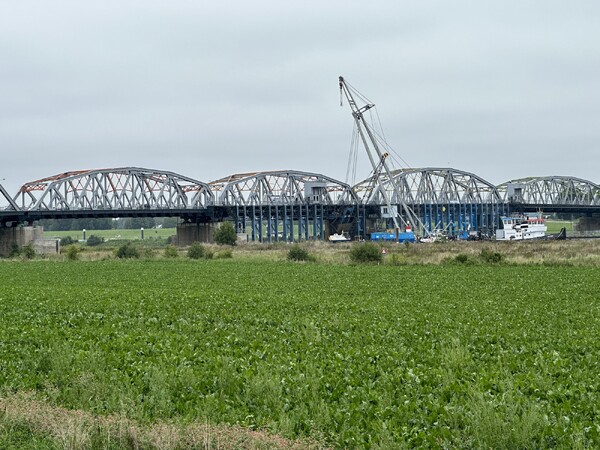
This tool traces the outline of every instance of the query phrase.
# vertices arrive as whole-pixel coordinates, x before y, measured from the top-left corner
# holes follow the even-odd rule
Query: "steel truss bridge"
[[[600,213],[600,186],[592,182],[572,177],[536,177],[513,180],[496,186],[474,174],[450,168],[429,168],[394,170],[378,179],[370,178],[352,186],[321,174],[292,171],[269,171],[238,174],[207,183],[171,172],[131,167],[67,172],[26,183],[12,197],[0,184],[0,227],[12,227],[44,219],[120,217],[153,217],[176,216],[189,223],[209,223],[231,220],[239,233],[247,233],[249,240],[262,241],[324,239],[331,233],[345,231],[354,236],[364,237],[370,231],[390,227],[394,211],[390,211],[384,196],[389,197],[391,207],[400,211],[402,204],[409,205],[421,222],[425,233],[441,229],[451,235],[474,231],[493,235],[499,216],[516,211],[535,211],[585,214]]]

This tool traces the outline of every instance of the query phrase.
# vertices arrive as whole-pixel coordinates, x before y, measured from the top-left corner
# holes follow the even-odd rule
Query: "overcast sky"
[[[600,1],[585,1],[360,1],[135,1],[0,1],[0,181],[12,194],[25,182],[71,170],[131,166],[168,170],[207,182],[238,172],[283,169],[317,172],[344,181],[354,125],[347,103],[341,109],[337,79],[340,74],[375,103],[389,144],[411,167],[449,167],[472,172],[493,183],[533,175],[571,175],[600,183]],[[362,153],[356,178],[365,178],[371,170]]]

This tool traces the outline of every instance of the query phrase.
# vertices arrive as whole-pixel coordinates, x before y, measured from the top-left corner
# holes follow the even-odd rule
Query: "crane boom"
[[[372,195],[376,184],[379,179],[380,175],[383,170],[383,159],[387,158],[389,155],[388,153],[384,153],[375,170],[370,178],[366,189],[367,195],[367,201]]]
[[[418,225],[422,229],[424,229],[423,225],[414,212],[405,202],[392,176],[391,171],[387,162],[387,153],[382,152],[370,126],[364,119],[363,113],[374,107],[376,105],[368,103],[361,107],[358,106],[350,89],[345,81],[344,77],[340,76],[339,81],[340,95],[344,94],[350,106],[360,137],[373,169],[373,182],[377,183],[383,196],[389,211],[393,211],[389,194],[384,187],[381,177],[382,172],[384,172],[393,189],[396,198],[406,214],[408,221],[405,221],[401,214],[393,217],[394,227],[399,228],[398,218],[402,221],[404,225],[409,225],[416,229]]]

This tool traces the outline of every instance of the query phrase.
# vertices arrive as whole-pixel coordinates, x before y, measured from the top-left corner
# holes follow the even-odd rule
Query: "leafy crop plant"
[[[9,260],[0,265],[0,392],[28,392],[48,405],[100,416],[117,416],[143,424],[171,422],[230,424],[273,433],[288,439],[311,439],[324,447],[347,448],[600,448],[597,408],[600,403],[598,374],[600,307],[598,292],[600,273],[595,267],[557,267],[492,264],[419,266],[294,264],[240,259],[215,259],[200,265],[184,257],[75,262]],[[0,415],[0,432],[8,426],[6,415]]]

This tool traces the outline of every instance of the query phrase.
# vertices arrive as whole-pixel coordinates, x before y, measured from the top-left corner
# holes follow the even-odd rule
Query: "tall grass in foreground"
[[[397,266],[412,265],[441,265],[456,262],[457,255],[466,255],[466,262],[476,264],[505,264],[563,266],[567,265],[600,267],[600,238],[587,240],[518,242],[442,242],[431,244],[384,244],[366,243],[374,250],[375,263]],[[354,264],[353,253],[362,250],[364,243],[338,244],[310,241],[291,245],[287,243],[241,244],[235,247],[227,247],[211,244],[202,244],[207,254],[215,257],[228,259],[230,255],[234,260],[249,261],[283,261],[287,259],[289,251],[296,246],[309,253],[310,260],[322,264]],[[171,258],[180,252],[183,257],[190,247],[177,249],[163,240],[155,239],[144,241],[108,241],[95,247],[79,246],[78,260],[86,261],[108,259],[114,257],[114,252],[123,245],[128,245],[137,250],[142,258],[149,253],[154,259]],[[62,247],[63,255],[44,257],[50,259],[67,259],[70,245]],[[383,257],[381,251],[385,246],[387,254]],[[13,257],[22,257],[18,253]]]

